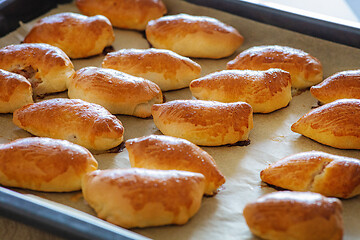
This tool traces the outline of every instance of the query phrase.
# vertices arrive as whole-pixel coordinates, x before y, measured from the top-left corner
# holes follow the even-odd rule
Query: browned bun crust
[[[81,99],[85,101],[95,103],[101,105],[114,114],[123,114],[136,116],[145,118],[151,116],[151,105],[163,102],[163,96],[159,87],[153,82],[118,71],[111,69],[107,69],[92,67],[86,67],[77,71],[75,76],[71,81],[69,85],[68,96],[74,99]]]
[[[96,212],[99,217],[119,226],[127,228],[157,226],[172,224],[184,224],[199,210],[204,190],[204,176],[201,174],[182,171],[170,170],[155,170],[131,168],[132,169],[121,169],[99,170],[93,172],[85,176],[83,183],[83,194],[85,199]]]
[[[107,54],[102,64],[102,67],[109,68],[124,72],[129,74],[147,79],[157,84],[163,91],[172,90],[188,87],[190,82],[200,76],[201,70],[201,66],[190,59],[179,55],[169,50],[150,48],[152,49],[125,49]]]
[[[33,103],[31,83],[25,79],[23,76],[0,69],[0,113],[11,113],[17,109],[27,104]]]
[[[162,1],[162,0],[97,0],[76,0],[76,4],[79,9],[83,14],[91,16],[99,14],[104,16],[108,18],[111,22],[113,26],[120,28],[140,30],[145,30],[147,23],[151,20],[156,19],[163,16],[167,11],[166,7]]]
[[[86,173],[96,170],[98,165],[96,160],[88,150],[80,146],[71,143],[67,141],[47,138],[24,138],[5,144],[0,144],[0,184],[9,187],[17,187],[40,191],[57,192],[64,192],[80,190],[82,178]]]
[[[225,178],[218,169],[214,160],[209,154],[194,144],[184,139],[176,138],[168,136],[158,135],[149,136],[133,139],[126,141],[126,149],[128,150],[131,167],[152,169],[169,170],[180,170],[200,173],[205,176],[205,195],[211,195],[215,194],[220,186],[225,183]]]
[[[68,81],[72,78],[75,73],[73,65],[69,58],[63,51],[56,47],[46,44],[21,44],[17,45],[10,45],[0,49],[0,69],[21,74],[31,83],[34,95],[39,95],[49,93],[65,91],[67,88]]]
[[[360,100],[356,99],[344,99],[340,100],[337,100],[312,110],[306,114],[291,126],[291,130],[295,132],[303,135],[323,144],[342,149],[360,149],[360,130],[359,126],[360,112]]]
[[[246,222],[253,234],[264,239],[273,240],[287,240],[291,239],[302,240],[341,240],[343,235],[342,204],[337,198],[327,198],[317,193],[305,192],[297,192],[281,191],[268,194],[251,203],[246,205],[243,212]]]
[[[269,166],[260,173],[261,179],[266,183],[286,189],[297,191],[307,191],[316,192],[329,197],[350,198],[360,194],[360,161],[356,159],[339,156],[316,151],[312,151],[310,152],[299,153],[284,158],[277,162]]]
[[[249,103],[252,107],[254,112],[268,113],[287,106],[292,98],[291,93],[291,78],[289,73],[279,69],[271,69],[264,71],[240,70],[225,70],[213,73],[195,80],[190,83],[190,88],[192,95],[198,99],[225,102],[232,102],[243,101]]]
[[[360,99],[360,70],[352,70],[350,71],[345,71],[337,73],[327,78],[322,82],[316,86],[312,86],[310,89],[311,94],[316,98],[322,103],[328,103],[340,99],[350,99],[348,98]]]
[[[215,146],[235,143],[239,141],[243,141],[248,140],[249,133],[253,126],[253,111],[250,105],[244,102],[228,103],[222,103],[213,101],[191,100],[178,100],[160,104],[155,104],[152,108],[152,113],[155,124],[163,134],[176,137],[183,138],[198,145],[211,146]]]
[[[51,99],[28,105],[16,110],[13,115],[13,121],[15,125],[37,136],[49,137],[58,139],[62,139],[70,141],[90,149],[99,150],[106,150],[119,145],[123,140],[124,129],[120,121],[113,115],[100,105],[90,103],[77,99],[69,99],[60,98],[56,99]]]
[[[156,48],[169,49],[181,55],[189,57],[206,58],[211,58],[216,59],[229,56],[235,52],[242,44],[244,39],[236,29],[213,18],[202,16],[193,16],[185,14],[179,14],[177,15],[167,16],[154,20],[150,21],[146,28],[146,36],[149,42]]]
[[[317,84],[323,80],[323,73],[322,66],[319,60],[304,51],[290,47],[273,45],[275,46],[258,46],[250,48],[242,52],[232,61],[228,62],[227,69],[252,70],[266,70],[272,68],[279,68],[290,73],[292,81],[292,87],[297,88],[307,88],[313,85]]]
[[[88,17],[80,14],[72,13],[61,13],[45,17],[39,20],[24,39],[24,43],[46,43],[60,48],[71,58],[83,58],[95,55],[100,54],[106,46],[110,46],[113,42],[115,38],[112,27],[109,21],[106,17],[99,15],[92,17]]]

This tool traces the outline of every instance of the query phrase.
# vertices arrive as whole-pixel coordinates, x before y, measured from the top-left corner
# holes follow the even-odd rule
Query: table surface
[[[279,5],[306,11],[337,18],[356,22],[360,22],[360,0],[304,0],[300,1],[296,0],[251,0],[251,2],[259,3],[271,6],[275,6]],[[59,240],[64,239],[50,233],[34,228],[8,218],[0,216],[0,239],[4,240],[25,239],[32,240],[30,239],[45,240]]]

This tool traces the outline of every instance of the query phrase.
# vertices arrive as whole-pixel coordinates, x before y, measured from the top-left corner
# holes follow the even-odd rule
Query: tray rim
[[[114,225],[114,226],[106,222],[102,223],[99,219],[92,221],[79,216],[68,214],[66,210],[60,208],[55,205],[51,206],[45,202],[36,199],[6,188],[0,186],[0,215],[23,223],[42,230],[50,232],[59,236],[71,239],[86,239],[103,240],[108,239],[131,240],[142,240],[149,239],[145,237],[133,232]],[[80,210],[72,209],[74,211],[78,211]],[[96,218],[93,216],[88,216],[91,217]]]
[[[360,23],[340,19],[320,14],[319,14],[284,6],[279,4],[267,5],[256,3],[250,0],[185,0],[187,2],[220,10],[253,20],[285,29],[304,34],[353,47],[360,48]]]

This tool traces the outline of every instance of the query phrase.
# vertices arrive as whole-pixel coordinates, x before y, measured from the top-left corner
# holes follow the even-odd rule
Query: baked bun
[[[158,48],[171,50],[181,55],[189,57],[218,59],[229,56],[235,52],[242,44],[244,39],[236,29],[219,21],[219,20],[210,17],[200,16],[193,16],[185,14],[177,14],[179,15],[166,16],[149,22],[146,28],[146,37],[153,47]]]
[[[32,90],[30,82],[26,80],[26,78],[18,74],[13,73],[0,69],[0,113],[11,113],[17,109],[27,104],[33,103],[32,94]]]
[[[76,0],[76,4],[79,9],[83,14],[88,15],[96,15],[98,14],[106,16],[111,22],[113,26],[120,28],[140,30],[145,30],[147,23],[151,20],[156,19],[163,16],[167,11],[166,7],[162,1],[163,0],[135,0],[137,1],[129,0]]]
[[[99,105],[90,103],[76,99],[69,99],[60,98],[56,99],[51,99],[28,105],[16,110],[13,115],[13,121],[15,125],[37,136],[48,137],[67,140],[93,150],[106,150],[119,145],[123,140],[123,135],[124,129],[120,121],[104,108]]]
[[[260,173],[262,181],[272,185],[286,189],[297,191],[307,191],[316,192],[329,197],[350,198],[360,194],[360,161],[356,159],[340,156],[328,154],[323,152],[313,151],[309,152],[299,153],[284,158],[277,162],[269,166]]]
[[[360,99],[360,70],[353,70],[351,71],[345,71],[337,73],[327,78],[319,84],[310,88],[311,94],[316,98],[323,104],[328,103],[340,99],[350,99],[348,98]]]
[[[98,163],[92,155],[87,149],[64,140],[59,140],[47,138],[22,138],[6,144],[0,144],[0,184],[6,186],[23,188],[40,191],[55,192],[66,192],[80,190],[82,177],[87,173],[97,169]]]
[[[249,133],[253,126],[253,111],[250,105],[244,102],[228,103],[223,103],[212,101],[190,100],[178,100],[160,104],[155,104],[152,108],[152,113],[155,124],[163,134],[188,140],[194,144],[208,146],[216,146],[228,144],[233,144],[239,141],[243,141],[248,140]]]
[[[85,200],[94,208],[98,215],[98,217],[125,228],[157,226],[172,224],[184,224],[199,210],[204,190],[204,176],[198,173],[170,170],[152,170],[131,168],[133,169],[122,169],[100,170],[95,171],[85,176],[82,187]]]
[[[67,88],[67,82],[72,78],[75,73],[73,65],[69,58],[63,51],[56,47],[46,44],[22,44],[18,45],[10,45],[0,49],[0,69],[20,74],[24,76],[32,85],[34,95],[40,95],[57,92],[65,91]]]
[[[113,42],[115,38],[111,24],[106,17],[99,15],[93,17],[89,17],[79,14],[66,12],[68,13],[61,13],[42,18],[35,25],[24,39],[24,43],[46,43],[60,48],[71,58],[83,58],[95,55],[100,54],[106,46],[110,46]]]
[[[204,175],[205,179],[205,195],[214,195],[219,187],[225,183],[225,178],[218,169],[214,160],[209,154],[194,144],[188,141],[183,139],[160,135],[160,136],[153,135],[134,139],[126,141],[126,149],[128,150],[131,167],[152,169],[169,170],[180,170],[200,173]]]
[[[107,54],[102,64],[102,67],[118,70],[129,74],[147,79],[157,84],[164,91],[179,89],[188,87],[190,82],[200,76],[201,70],[201,66],[190,59],[179,55],[169,50],[157,49],[125,49]]]
[[[258,46],[250,48],[242,52],[233,60],[227,63],[227,69],[252,70],[266,70],[272,68],[279,68],[290,73],[292,82],[292,87],[301,89],[310,87],[311,86],[317,84],[323,80],[323,73],[322,66],[319,60],[307,53],[301,50],[283,46],[278,46]]]
[[[279,69],[271,69],[266,71],[236,70],[225,70],[213,73],[199,79],[194,80],[190,84],[190,88],[192,95],[198,99],[205,100],[210,100],[224,102],[234,102],[243,101],[249,103],[252,107],[254,112],[268,113],[284,107],[288,105],[292,97],[291,94],[291,78],[289,73]]]
[[[147,80],[126,74],[122,72],[110,69],[105,69],[93,67],[86,67],[77,71],[75,76],[69,84],[68,95],[70,98],[81,99],[85,101],[95,103],[101,105],[114,114],[123,114],[136,116],[145,118],[151,116],[151,106],[155,103],[163,103],[163,98],[162,93],[159,87],[154,83]]]
[[[327,198],[317,193],[303,192],[297,192],[281,191],[268,194],[251,203],[246,205],[243,212],[246,222],[253,234],[267,240],[341,240],[343,235],[342,204],[337,198]]]
[[[360,112],[360,100],[356,99],[343,99],[341,100],[337,100],[312,110],[299,119],[298,121],[291,126],[291,130],[295,132],[303,135],[323,144],[342,149],[360,149],[360,130],[359,126]]]

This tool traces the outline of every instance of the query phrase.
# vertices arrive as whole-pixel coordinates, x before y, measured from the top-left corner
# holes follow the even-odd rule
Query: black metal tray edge
[[[30,0],[0,0],[0,37],[3,36],[19,27],[20,26],[19,21],[27,22],[45,13],[54,8],[59,4],[71,2],[73,0],[34,0],[28,1]]]
[[[1,187],[0,188],[0,215],[24,223],[67,239],[80,239],[103,240],[115,239],[118,240],[140,240],[149,239],[142,236],[122,228],[105,224],[101,224],[94,222],[63,212],[61,208],[53,206],[51,208],[40,202],[20,193]]]
[[[319,15],[314,15],[314,17],[306,16],[299,13],[286,11],[281,9],[241,0],[185,0],[185,1],[196,4],[217,9],[260,22],[276,26],[315,37],[350,46],[360,48],[360,27],[346,25],[334,22]]]

